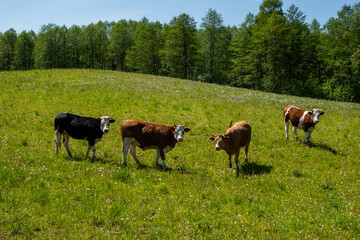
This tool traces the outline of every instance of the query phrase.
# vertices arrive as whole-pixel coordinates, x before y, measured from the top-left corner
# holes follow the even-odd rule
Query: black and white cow
[[[305,139],[307,144],[310,143],[310,139],[312,131],[313,131],[315,126],[319,121],[320,115],[323,115],[324,113],[322,110],[318,109],[314,109],[310,111],[306,111],[291,105],[288,105],[290,106],[285,107],[283,111],[285,126],[285,131],[287,140],[288,138],[288,131],[290,122],[291,122],[296,139],[298,139],[297,130],[295,129],[300,128],[298,129],[303,129],[305,135]]]
[[[63,143],[69,156],[72,157],[68,144],[69,142],[69,138],[71,137],[75,139],[83,139],[88,141],[88,147],[85,158],[87,158],[89,152],[91,148],[93,154],[92,163],[95,159],[95,143],[101,140],[103,134],[108,132],[110,123],[116,122],[111,117],[105,116],[98,118],[83,117],[68,113],[61,113],[56,116],[54,124],[55,126],[55,134],[56,154],[58,154],[58,150],[61,146],[61,135],[63,135]]]

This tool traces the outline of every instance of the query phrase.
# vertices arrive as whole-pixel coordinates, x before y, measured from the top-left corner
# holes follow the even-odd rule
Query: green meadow
[[[360,104],[336,102],[268,93],[171,78],[120,72],[92,70],[34,70],[28,71],[0,72],[0,239],[227,239],[357,239],[360,235]],[[120,123],[128,118],[165,124],[184,124],[192,130],[185,134],[185,139],[166,155],[167,171],[154,166],[156,152],[152,150],[141,151],[137,148],[137,154],[144,167],[139,167],[128,153],[128,166],[122,165]],[[74,158],[68,158],[64,146],[55,156],[54,129],[54,118],[61,111],[90,117],[111,116],[117,121],[110,126],[110,130],[96,146],[96,161],[91,164],[91,157],[85,159],[87,141],[71,139],[69,144]],[[249,164],[244,163],[244,149],[240,153],[240,175],[236,174],[235,168],[228,169],[227,153],[214,151],[214,142],[208,140],[212,134],[224,133],[231,120],[235,121],[246,120],[252,127],[252,139],[249,150]],[[282,109],[290,103],[304,109],[321,108],[325,113],[316,126],[309,146],[305,145],[304,133],[298,129],[299,141],[295,140],[293,132],[289,131],[289,141],[285,137]]]

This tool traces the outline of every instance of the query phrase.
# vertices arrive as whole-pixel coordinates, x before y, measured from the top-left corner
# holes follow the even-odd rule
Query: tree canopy
[[[263,0],[259,7],[259,12],[256,16],[250,12],[239,26],[223,26],[223,16],[213,8],[207,11],[198,28],[194,18],[185,13],[176,16],[168,23],[153,22],[145,17],[140,21],[127,20],[123,19],[117,22],[100,22],[82,26],[73,25],[69,28],[52,24],[43,25],[37,35],[33,31],[17,34],[13,28],[0,34],[0,70],[24,70],[36,68],[86,68],[119,70],[175,77],[247,88],[278,93],[329,99],[339,101],[347,101],[360,102],[360,3],[353,5],[344,5],[339,11],[336,17],[332,18],[322,27],[315,18],[310,24],[306,22],[306,14],[293,4],[284,11],[282,0]]]

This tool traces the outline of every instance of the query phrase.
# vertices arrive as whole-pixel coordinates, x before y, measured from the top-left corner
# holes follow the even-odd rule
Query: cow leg
[[[136,155],[136,146],[132,144],[130,146],[130,153],[138,165],[142,165],[141,164]]]
[[[289,127],[290,122],[288,121],[286,122],[285,123],[285,129],[286,139],[289,139],[288,135]]]
[[[68,134],[64,133],[63,135],[64,137],[64,141],[63,143],[66,150],[68,154],[71,158],[73,157],[70,150],[68,145],[70,137]]]
[[[164,150],[160,149],[159,151],[161,159],[162,159],[162,165],[163,169],[166,169],[165,160],[165,154]]]
[[[92,162],[94,162],[95,158],[95,154],[96,148],[95,150],[95,145],[94,145],[91,147],[93,156],[92,157]]]
[[[59,147],[60,149],[61,147],[61,135],[63,134],[59,133],[61,132],[55,131],[55,146],[56,144],[55,149],[55,153],[58,154]]]
[[[229,163],[229,167],[227,168],[232,168],[231,155],[228,155]]]
[[[304,132],[305,136],[306,144],[309,144],[310,142],[311,133],[307,132]]]
[[[86,159],[90,150],[91,147],[92,153],[92,158],[91,162],[94,162],[95,158],[95,150],[96,152],[95,144],[91,146],[92,145],[88,144],[88,147],[85,158]]]
[[[91,148],[90,144],[88,144],[87,153],[86,151],[85,159],[87,159],[88,154]]]
[[[296,127],[293,127],[293,130],[296,140],[298,140],[298,136]]]
[[[128,152],[130,147],[130,143],[128,139],[129,138],[124,138],[123,141],[122,156],[123,154],[123,164],[125,165],[127,164],[126,160]]]
[[[155,166],[158,166],[159,165],[158,162],[160,155],[159,149],[158,151],[157,149],[156,154]]]
[[[245,147],[245,162],[248,163],[248,156],[249,142]]]
[[[239,170],[239,166],[238,165],[239,159],[238,161],[239,152],[238,150],[235,154],[235,160],[237,173]]]

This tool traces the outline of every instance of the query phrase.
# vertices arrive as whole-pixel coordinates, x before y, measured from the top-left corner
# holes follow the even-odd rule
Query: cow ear
[[[186,132],[189,132],[190,130],[190,128],[184,128],[185,133]]]
[[[310,111],[307,113],[312,114],[313,114],[313,111]]]
[[[213,136],[209,138],[209,140],[214,141],[215,140],[215,136]]]
[[[231,138],[227,135],[223,135],[223,138],[225,139],[229,139]]]
[[[109,121],[110,123],[114,123],[116,121],[114,119],[110,119]]]
[[[325,114],[322,110],[320,113],[320,115],[324,115]]]

